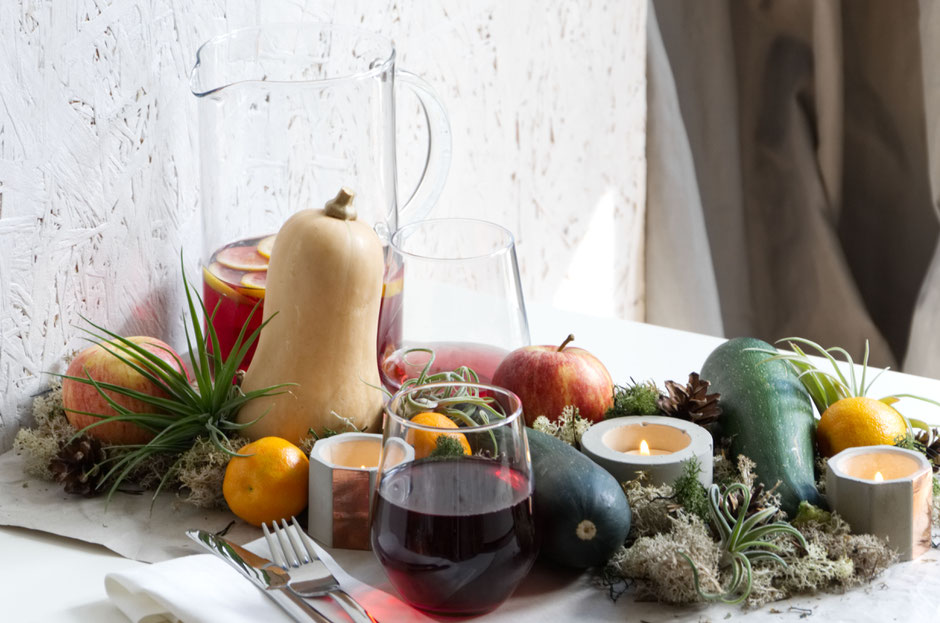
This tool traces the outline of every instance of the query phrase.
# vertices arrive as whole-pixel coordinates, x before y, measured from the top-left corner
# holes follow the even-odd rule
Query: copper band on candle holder
[[[356,470],[334,469],[332,473],[333,547],[366,550],[370,549],[369,520],[370,481],[369,472]]]

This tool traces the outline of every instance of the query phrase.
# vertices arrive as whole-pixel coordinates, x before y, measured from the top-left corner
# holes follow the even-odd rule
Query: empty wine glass
[[[420,221],[403,226],[392,235],[387,256],[382,306],[379,323],[379,364],[384,385],[394,393],[406,379],[418,377],[426,368],[431,373],[466,366],[473,370],[480,382],[490,382],[495,369],[509,351],[529,344],[529,333],[513,237],[507,229],[494,223],[474,219],[448,218]]]
[[[507,390],[485,385],[461,383],[440,383],[404,388],[389,400],[384,417],[383,446],[373,499],[371,546],[392,584],[409,604],[421,609],[449,616],[467,616],[490,611],[507,599],[530,570],[538,551],[533,514],[531,466],[519,398]]]

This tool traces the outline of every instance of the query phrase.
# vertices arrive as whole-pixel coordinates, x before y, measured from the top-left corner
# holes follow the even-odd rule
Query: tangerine
[[[899,437],[903,437],[908,431],[907,421],[896,409],[882,401],[866,397],[848,397],[839,400],[829,406],[823,413],[817,427],[817,441],[820,453],[826,457],[830,457],[849,447],[876,445],[893,445]]]
[[[405,439],[414,447],[416,459],[426,458],[436,447],[438,437],[444,435],[458,440],[463,448],[465,454],[472,454],[471,449],[465,435],[461,433],[450,433],[442,431],[428,431],[417,429],[410,429]],[[458,425],[445,415],[435,412],[421,412],[412,417],[410,421],[414,423],[441,429],[458,429]]]
[[[240,456],[232,456],[226,468],[223,483],[223,497],[233,513],[248,523],[257,526],[266,523],[290,518],[304,510],[308,502],[308,486],[309,460],[302,450],[287,440],[277,437],[265,437],[245,445],[239,452]]]

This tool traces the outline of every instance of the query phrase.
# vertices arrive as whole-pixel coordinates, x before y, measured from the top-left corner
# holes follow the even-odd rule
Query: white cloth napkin
[[[125,571],[110,573],[105,578],[105,589],[112,602],[134,623],[162,623],[166,621],[188,623],[258,623],[290,623],[290,617],[256,587],[225,562],[210,554],[202,554],[183,557]],[[317,553],[338,580],[341,586],[380,622],[406,621],[431,622],[429,618],[387,593],[357,580],[341,569],[323,548],[314,543]],[[310,601],[327,616],[338,621],[348,620],[328,597]],[[263,538],[246,544],[245,548],[269,559],[269,551]]]

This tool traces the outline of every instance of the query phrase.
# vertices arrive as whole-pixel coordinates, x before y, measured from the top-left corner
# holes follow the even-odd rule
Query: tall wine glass
[[[379,322],[378,351],[383,384],[394,393],[408,378],[416,378],[430,364],[430,373],[466,366],[472,369],[480,382],[489,383],[496,368],[509,351],[529,344],[529,333],[513,237],[507,229],[494,223],[474,219],[448,218],[419,221],[401,227],[391,237],[387,257],[383,299]]]
[[[392,584],[406,601],[417,608],[448,616],[466,616],[491,611],[508,598],[530,569],[538,550],[533,516],[531,467],[519,398],[507,390],[485,385],[449,382],[405,387],[388,402],[384,419],[383,447],[373,499],[371,534],[372,547]]]

